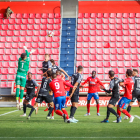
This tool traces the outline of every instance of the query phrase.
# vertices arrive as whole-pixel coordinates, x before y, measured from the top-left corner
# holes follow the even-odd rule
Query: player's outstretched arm
[[[85,85],[89,80],[89,78],[86,78],[88,79],[84,81],[86,82],[81,83],[81,86]]]
[[[70,78],[66,71],[61,68],[61,72],[63,72],[68,78],[70,81]]]
[[[31,52],[28,52],[27,47],[25,46],[22,47],[25,49],[25,50],[27,57],[30,57],[28,56],[37,50],[31,50]]]
[[[75,87],[69,83],[65,81],[63,81],[64,85],[65,85],[72,88]]]

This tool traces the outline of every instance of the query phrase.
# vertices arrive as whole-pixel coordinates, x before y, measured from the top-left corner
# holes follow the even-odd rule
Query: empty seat
[[[28,13],[24,13],[23,16],[23,18],[27,19],[28,17],[29,19],[29,14]]]
[[[32,55],[31,60],[32,61],[37,61],[37,56],[36,55]]]
[[[96,62],[92,61],[94,62],[91,61],[90,63],[90,67],[97,67]]]
[[[9,74],[16,74],[16,73],[15,69],[10,68],[9,70]]]
[[[83,73],[85,74],[89,74],[90,72],[89,68],[84,68]]]
[[[30,13],[29,17],[30,19],[34,19],[35,18],[35,14],[34,13]]]
[[[84,31],[84,35],[87,36],[91,35],[90,34],[90,31]],[[82,32],[83,32],[83,31],[82,30]],[[82,35],[82,34],[81,33],[81,35]]]
[[[89,62],[84,62],[83,65],[83,67],[89,67],[90,66]]]
[[[104,69],[102,68],[98,68],[98,69],[97,73],[100,74],[104,74]]]
[[[97,65],[97,67],[103,67],[104,66],[103,62],[98,62]]]
[[[53,55],[53,59],[56,61],[60,60],[59,59],[59,56],[57,55]]]
[[[39,55],[38,58],[39,61],[44,61],[45,58],[43,57],[45,56]],[[36,61],[36,60],[35,59],[35,61]]]
[[[48,13],[42,13],[42,18],[44,19],[48,18]]]
[[[61,18],[61,17],[60,13],[55,13],[55,18]]]
[[[84,55],[83,58],[84,61],[89,61],[89,55]]]
[[[91,18],[96,18],[97,16],[97,14],[95,13],[91,13]]]
[[[119,74],[125,74],[125,68],[119,68]]]
[[[8,81],[12,81],[15,80],[15,75],[9,75],[8,77]]]
[[[124,56],[122,55],[118,55],[118,61],[124,61]]]
[[[103,61],[103,55],[98,55],[96,56],[98,61]]]
[[[36,68],[37,67],[37,63],[35,62],[31,62],[30,64],[31,68]],[[35,73],[34,72],[34,74],[35,74]]]
[[[134,61],[133,63],[132,61],[132,67],[139,67],[138,62]]]
[[[16,68],[17,67],[16,62],[10,62],[9,64],[10,68]]]
[[[119,61],[118,63],[118,67],[124,67],[124,62],[123,61]]]
[[[84,16],[86,18],[90,18],[90,13],[85,13]]]
[[[131,62],[127,61],[125,63],[125,67],[131,67]]]

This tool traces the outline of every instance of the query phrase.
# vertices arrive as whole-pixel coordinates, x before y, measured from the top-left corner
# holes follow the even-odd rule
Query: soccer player
[[[26,76],[29,69],[29,64],[30,60],[29,55],[35,51],[36,50],[31,50],[31,52],[28,52],[27,48],[26,46],[22,47],[24,48],[26,53],[22,53],[21,56],[18,61],[18,66],[16,78],[15,80],[16,84],[16,99],[17,105],[16,103],[17,109],[21,109],[21,108],[23,105],[23,100],[24,90],[26,83]],[[19,101],[19,90],[20,92],[20,104]]]
[[[102,83],[96,76],[96,71],[92,71],[92,76],[87,78],[87,80],[83,83],[81,84],[82,86],[86,83],[88,82],[89,86],[87,98],[87,113],[83,116],[87,116],[90,115],[90,101],[93,96],[95,100],[97,105],[96,104],[97,110],[97,116],[100,116],[99,109],[99,94],[98,96],[99,85],[103,86],[104,87]]]
[[[50,61],[50,55],[49,54],[45,54],[45,61],[42,62],[42,69],[39,69],[43,71],[43,72],[42,76],[46,75],[45,76],[47,75],[47,71],[52,69],[52,63]]]
[[[140,81],[140,77],[138,75],[138,70],[137,69],[133,69],[132,75],[133,77],[132,78],[134,82],[134,89],[132,93],[132,99],[130,103],[127,108],[128,114],[131,110],[131,108],[132,104],[135,102],[136,98],[138,101],[139,107],[140,105],[140,84],[139,86]],[[128,118],[128,116],[126,116],[125,115],[124,120],[127,120]]]
[[[135,117],[131,115],[126,111],[128,110],[125,110],[128,104],[131,102],[132,98],[132,92],[134,84],[134,82],[131,77],[132,75],[132,71],[131,69],[127,69],[126,73],[126,77],[127,77],[124,82],[125,83],[120,83],[120,87],[121,85],[124,89],[125,87],[125,92],[123,96],[119,102],[117,108],[117,112],[120,117],[120,121],[121,119],[121,112],[130,118],[130,122],[129,120],[130,123],[133,122],[134,118]]]
[[[50,61],[52,64],[52,72],[55,73],[56,73],[57,70],[63,72],[70,80],[70,78],[66,71],[64,70],[60,67],[59,67],[56,65],[54,60],[52,59],[50,59]]]
[[[73,89],[71,88],[69,92],[70,96],[69,96],[71,100],[72,104],[70,111],[70,121],[73,122],[77,122],[79,121],[75,119],[74,116],[75,113],[77,108],[78,108],[79,94],[79,90],[80,84],[82,80],[83,79],[81,73],[83,72],[83,68],[80,64],[77,69],[77,73],[73,74],[71,78],[71,84],[75,87]]]
[[[39,87],[37,89],[37,94],[40,88],[39,84],[34,80],[32,78],[32,74],[30,71],[28,74],[28,81],[27,79],[25,89],[27,90],[25,99],[23,103],[23,110],[24,114],[20,116],[24,116],[22,117],[26,116],[26,107],[32,108],[33,107],[29,104],[28,104],[30,101],[31,100],[36,96],[35,93],[35,87]]]
[[[70,86],[72,89],[73,87],[71,84],[67,83],[63,80],[61,79],[57,79],[57,77],[56,73],[53,73],[52,76],[52,81],[49,85],[51,90],[52,90],[54,94],[55,106],[55,113],[58,115],[62,116],[64,119],[64,121],[65,123],[67,118],[67,123],[70,123],[69,117],[67,111],[65,109],[65,105],[66,99],[64,85]],[[60,111],[61,110],[63,111]]]
[[[110,112],[116,116],[117,118],[117,123],[119,123],[119,116],[113,108],[116,104],[120,98],[119,87],[119,83],[123,82],[123,80],[118,78],[119,77],[114,77],[115,74],[114,71],[110,70],[108,74],[109,74],[109,78],[111,79],[110,84],[109,90],[107,90],[103,87],[101,86],[100,88],[104,90],[105,92],[110,94],[112,91],[112,96],[107,107],[107,114],[106,119],[103,120],[102,123],[107,123],[109,122],[108,118],[109,120]]]
[[[39,89],[39,93],[37,93],[38,95],[35,103],[34,106],[32,106],[31,110],[27,119],[30,119],[31,115],[35,109],[37,107],[38,103],[42,103],[44,100],[47,104],[48,102],[50,106],[48,115],[47,115],[46,119],[50,119],[51,118],[50,116],[54,108],[54,104],[52,98],[52,97],[49,92],[51,91],[50,88],[49,83],[50,85],[51,80],[52,81],[50,77],[51,77],[52,73],[52,71],[48,70],[47,73],[47,77],[43,77],[40,90]]]

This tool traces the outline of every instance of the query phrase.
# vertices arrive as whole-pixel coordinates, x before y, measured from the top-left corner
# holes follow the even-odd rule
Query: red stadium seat
[[[103,62],[98,62],[97,65],[97,67],[103,67],[104,66]]]
[[[55,13],[55,18],[61,18],[61,17],[60,13]]]
[[[104,74],[104,69],[102,68],[98,68],[98,69],[97,73],[100,74]]]
[[[39,55],[38,58],[39,61],[44,61],[45,58],[43,57],[45,56]]]
[[[96,18],[97,16],[97,14],[95,13],[91,13],[91,17],[90,15],[91,18]]]
[[[34,13],[30,13],[29,17],[30,19],[34,19],[35,18],[35,14]]]
[[[42,18],[44,19],[48,18],[48,13],[42,13]]]
[[[56,61],[60,60],[59,59],[59,56],[57,55],[53,55],[53,59]]]
[[[7,32],[5,31],[1,31],[1,36],[7,36]]]
[[[77,49],[77,54],[83,54],[83,50],[81,49]]]
[[[37,61],[37,56],[36,55],[32,55],[31,60],[32,61]]]
[[[116,68],[112,68],[112,70],[116,73],[114,74],[118,74],[118,69]]]
[[[125,67],[131,67],[131,62],[127,61],[125,63]]]
[[[47,24],[48,23],[47,19],[42,19],[41,22],[43,24]]]
[[[104,62],[104,67],[110,67],[110,65],[111,67],[110,62]]]
[[[28,19],[23,19],[22,22],[22,24],[28,24]]]
[[[84,18],[84,13],[78,13],[78,18]]]
[[[130,48],[130,44],[127,42],[126,42],[123,44],[124,48]]]
[[[96,50],[97,49],[90,49],[90,54],[96,55],[95,54],[97,53]]]
[[[138,59],[137,55],[132,55],[132,56],[131,60],[134,61],[138,61]]]
[[[124,57],[125,61],[131,61],[131,56],[129,55],[125,55]]]
[[[83,66],[82,62],[78,61],[77,60],[76,67],[78,67],[79,65]]]
[[[84,61],[89,61],[89,55],[84,55],[83,58]]]
[[[2,80],[0,81],[7,81],[7,75],[1,75],[0,79]]]
[[[9,70],[9,74],[16,74],[16,73],[15,69],[10,68]]]
[[[124,49],[118,49],[118,54],[123,55],[124,53]]]
[[[53,49],[52,52],[53,55],[58,54],[59,54],[59,49]]]
[[[110,55],[104,55],[104,61],[110,61]]]
[[[89,28],[89,24],[88,26],[86,23],[82,29],[83,24],[81,27],[81,31],[83,28],[85,30],[89,30],[90,26]]]
[[[15,75],[9,75],[8,77],[8,81],[12,81],[15,80]]]
[[[111,54],[117,54],[117,49],[112,49],[111,52]]]
[[[37,75],[37,81],[43,80],[42,79],[41,75]]]
[[[95,55],[91,55],[90,58],[91,61],[96,61],[96,56]]]
[[[136,49],[131,49],[132,54],[138,54],[138,50]]]
[[[123,61],[119,61],[118,63],[118,67],[124,67],[124,62]]]
[[[36,68],[37,67],[37,63],[35,62],[31,62],[30,64],[31,68]],[[34,74],[35,74],[35,73],[34,72]]]
[[[77,60],[78,61],[82,61],[83,57],[82,59],[82,55],[77,55],[76,61]]]
[[[108,74],[108,73],[110,69],[111,68],[105,68],[105,69],[104,73],[107,74]]]
[[[89,62],[84,62],[83,65],[83,67],[89,67],[90,66]]]
[[[109,19],[107,18],[108,19],[103,19],[103,23],[105,24],[109,24]]]
[[[24,13],[23,16],[23,18],[27,19],[28,17],[29,19],[29,14],[28,13]]]
[[[36,30],[40,30],[40,25],[38,25],[34,24],[34,29]],[[42,24],[42,26],[43,26],[43,25]]]
[[[27,30],[27,25],[21,25],[21,30]]]
[[[13,56],[8,57],[10,56],[7,56],[8,58],[7,57],[5,61],[17,61],[17,56],[15,55],[11,55]],[[5,55],[5,57],[6,57],[6,56]]]
[[[83,24],[83,19],[78,19],[78,24]]]
[[[129,17],[129,13],[123,13],[123,18],[128,18]]]
[[[104,18],[109,18],[110,16],[110,14],[108,13],[104,13]]]
[[[118,61],[124,61],[124,56],[122,55],[118,55]]]
[[[125,68],[119,68],[119,74],[125,74]]]
[[[122,18],[123,14],[122,16],[122,13],[117,13],[117,18]]]
[[[41,17],[41,13],[36,13],[35,18],[40,19]]]
[[[34,26],[32,25],[28,25],[28,30],[34,30]]]
[[[132,67],[139,67],[138,62],[134,61],[133,63],[132,61]]]
[[[94,62],[91,61],[90,63],[90,67],[97,67],[96,62],[92,61]]]
[[[103,61],[103,55],[98,55],[96,56],[98,61]]]
[[[16,62],[10,62],[9,64],[10,68],[16,68],[17,67]]]
[[[77,43],[77,48],[83,48],[83,44],[78,42]]]
[[[53,19],[54,17],[54,13],[49,13],[48,17]]]
[[[2,65],[3,68],[9,68],[9,62],[3,62]]]
[[[85,74],[89,74],[90,72],[89,68],[84,68],[83,73]]]
[[[77,35],[79,36],[83,36],[83,31],[79,30],[78,31]]]
[[[112,61],[117,61],[117,56],[115,55],[111,55],[110,57]]]
[[[135,13],[130,13],[129,16],[131,18],[135,18]]]
[[[36,19],[35,22],[37,24],[41,24],[41,19]]]
[[[116,61],[112,61],[111,63],[111,67],[117,67],[117,62]]]
[[[90,18],[90,13],[85,13],[84,16],[86,18]]]
[[[38,36],[34,36],[33,41],[34,42],[39,42],[39,37]]]

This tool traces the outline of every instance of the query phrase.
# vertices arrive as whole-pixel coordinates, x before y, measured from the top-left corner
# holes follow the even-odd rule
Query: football
[[[54,35],[53,31],[49,31],[48,33],[48,37],[52,37]]]

